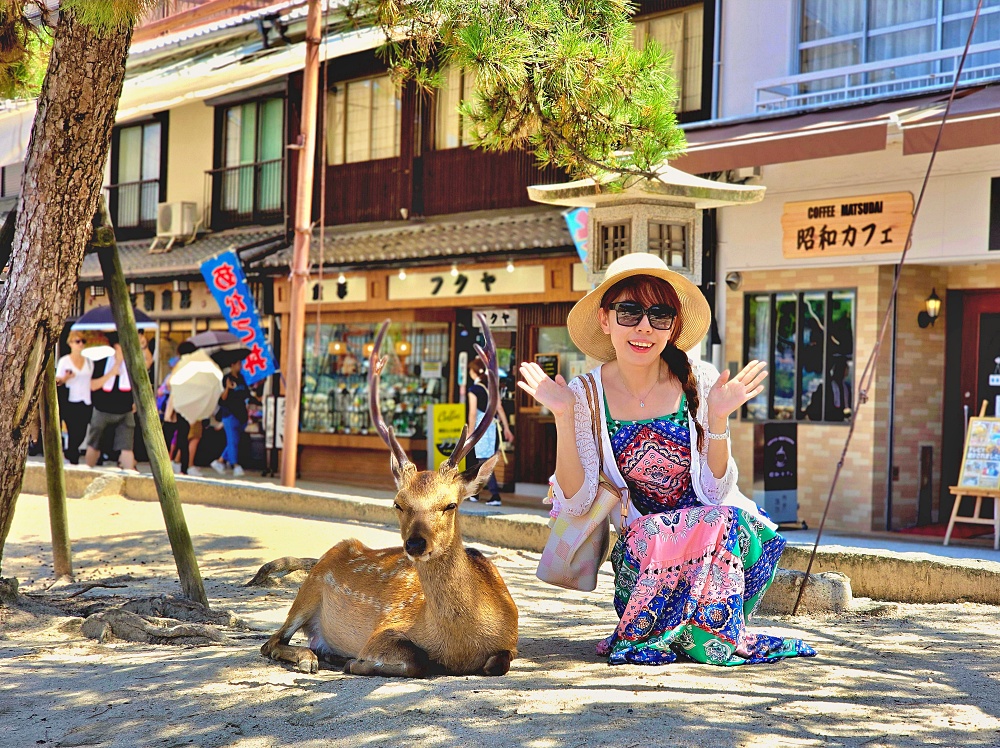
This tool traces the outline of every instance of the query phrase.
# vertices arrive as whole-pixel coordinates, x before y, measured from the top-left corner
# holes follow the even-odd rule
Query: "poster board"
[[[547,376],[554,379],[560,370],[560,356],[556,353],[536,353],[533,360],[539,365]]]
[[[972,417],[969,422],[958,485],[972,494],[979,490],[985,492],[1000,492],[1000,418],[982,417]]]
[[[463,428],[466,424],[466,408],[465,404],[440,403],[428,406],[428,419],[429,423],[428,436],[428,469],[438,470],[455,449]],[[465,469],[465,458],[457,465],[460,471]]]

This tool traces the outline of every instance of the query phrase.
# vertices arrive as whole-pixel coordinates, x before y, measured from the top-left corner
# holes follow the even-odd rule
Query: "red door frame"
[[[960,384],[960,401],[963,406],[968,406],[970,416],[977,416],[981,407],[977,391],[978,387],[980,318],[983,313],[1000,313],[1000,290],[966,292],[963,308],[962,345]]]

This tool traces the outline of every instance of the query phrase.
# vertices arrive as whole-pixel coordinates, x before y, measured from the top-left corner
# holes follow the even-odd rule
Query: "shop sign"
[[[403,280],[394,274],[389,276],[388,295],[389,300],[409,300],[443,298],[451,299],[469,297],[536,294],[545,294],[545,267],[541,265],[528,266],[515,266],[512,273],[503,268],[477,269],[473,265],[462,268],[453,274],[447,270],[440,272],[408,272]]]
[[[253,384],[278,371],[271,347],[265,338],[253,297],[248,285],[239,258],[233,250],[227,250],[204,261],[200,268],[207,285],[215,298],[231,332],[239,338],[242,345],[249,350],[249,354],[243,361],[242,368],[246,384]]]
[[[488,324],[491,330],[517,330],[517,310],[514,308],[506,308],[504,309],[488,309],[476,312],[485,315]],[[479,317],[474,314],[473,319],[473,326],[479,328]]]
[[[437,470],[455,450],[463,428],[466,424],[466,412],[465,405],[461,403],[444,403],[428,405],[429,434],[428,439],[428,450],[433,457],[433,469]],[[458,466],[460,471],[465,469],[465,458]]]
[[[784,257],[789,259],[858,255],[880,252],[902,252],[912,221],[913,197],[911,192],[898,192],[872,195],[786,203],[782,217],[783,240],[782,247]]]
[[[326,304],[367,302],[367,282],[364,276],[358,277],[345,277],[343,284],[335,278],[325,278],[321,281],[311,283],[307,298],[309,303],[322,303]]]

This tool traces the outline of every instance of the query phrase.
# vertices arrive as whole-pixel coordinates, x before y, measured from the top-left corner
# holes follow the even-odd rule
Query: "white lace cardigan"
[[[555,513],[565,512],[579,517],[588,510],[596,495],[600,470],[597,445],[593,437],[591,414],[583,383],[579,377],[568,383],[576,398],[574,413],[576,442],[584,472],[583,486],[573,495],[566,498],[554,475],[550,479]],[[703,504],[735,506],[751,513],[772,529],[777,529],[776,525],[764,516],[752,501],[740,493],[737,487],[737,467],[731,454],[724,475],[717,479],[707,465],[709,440],[705,437],[702,451],[697,449],[697,434],[693,419],[688,415],[691,440],[691,480],[696,495]],[[601,372],[599,365],[591,372],[597,384],[599,413],[598,418],[602,436],[604,460],[603,472],[618,487],[627,490],[627,485],[618,468],[612,449],[608,430]],[[707,432],[707,403],[709,391],[719,376],[719,372],[710,364],[704,361],[690,360],[698,387],[699,403],[696,419]],[[629,500],[627,522],[631,523],[642,514]],[[610,512],[617,529],[621,531],[619,511]]]

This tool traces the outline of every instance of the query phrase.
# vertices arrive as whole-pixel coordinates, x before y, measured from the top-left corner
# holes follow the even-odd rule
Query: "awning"
[[[958,92],[952,106],[941,139],[940,150],[950,150],[995,145],[1000,144],[1000,84]],[[932,152],[948,99],[944,96],[938,105],[903,120],[903,154],[907,155]]]
[[[941,99],[940,94],[916,99],[887,101],[866,105],[776,118],[756,119],[736,124],[717,126],[690,126],[685,132],[688,143],[687,153],[670,164],[688,173],[699,174],[724,171],[737,168],[809,160],[885,150],[890,125],[896,125],[901,117],[929,106],[936,106]]]

